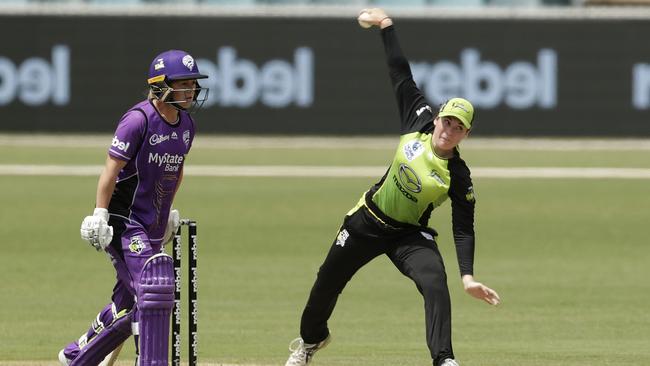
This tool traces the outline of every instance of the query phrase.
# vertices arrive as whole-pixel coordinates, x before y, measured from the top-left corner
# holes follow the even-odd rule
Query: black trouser
[[[434,365],[438,365],[446,358],[454,358],[451,342],[451,306],[443,260],[432,237],[433,231],[415,230],[392,230],[381,223],[364,206],[345,219],[342,227],[318,273],[301,319],[301,336],[305,343],[317,343],[325,339],[329,333],[327,322],[332,313],[339,295],[352,277],[360,268],[379,255],[386,254],[403,274],[413,280],[424,299],[427,344],[430,350]]]

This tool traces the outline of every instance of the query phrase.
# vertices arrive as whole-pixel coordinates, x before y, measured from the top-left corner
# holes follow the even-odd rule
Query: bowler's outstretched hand
[[[490,304],[495,306],[500,304],[501,300],[497,292],[479,282],[475,281],[471,275],[463,275],[463,283],[465,291],[472,296],[476,298],[484,301]]]

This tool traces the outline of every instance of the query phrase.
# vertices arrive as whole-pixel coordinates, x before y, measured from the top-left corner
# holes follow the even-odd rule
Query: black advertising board
[[[243,17],[148,17],[1,15],[0,34],[4,34],[0,51],[0,131],[81,132],[111,132],[123,112],[145,97],[148,66],[156,54],[168,49],[185,49],[195,57],[202,72],[211,76],[203,85],[210,88],[210,99],[196,117],[199,133],[312,134],[391,134],[398,131],[397,111],[387,73],[379,30],[362,30],[353,18]],[[650,48],[644,46],[645,35],[650,34],[650,22],[640,20],[582,19],[398,19],[394,19],[403,49],[412,64],[413,76],[433,107],[453,96],[464,96],[473,102],[477,110],[475,136],[650,136]]]

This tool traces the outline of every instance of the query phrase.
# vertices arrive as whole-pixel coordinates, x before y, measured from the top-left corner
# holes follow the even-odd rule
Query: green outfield
[[[603,179],[559,178],[513,179],[506,176],[497,178],[476,177],[477,222],[476,278],[498,291],[504,303],[496,309],[463,294],[452,242],[449,203],[434,213],[431,224],[440,232],[439,245],[446,262],[453,305],[455,353],[462,366],[537,366],[650,365],[650,283],[645,279],[650,258],[646,225],[650,223],[650,179]],[[282,365],[286,359],[288,343],[297,335],[301,311],[317,271],[345,213],[378,177],[208,177],[187,175],[175,203],[182,216],[198,220],[199,268],[199,361],[205,364]],[[0,267],[2,305],[0,315],[0,365],[55,365],[58,350],[85,331],[111,294],[114,272],[108,260],[79,239],[79,223],[93,208],[97,176],[65,176],[13,175],[0,172],[0,236],[3,240]],[[431,365],[424,338],[423,303],[414,285],[399,273],[386,258],[380,257],[361,270],[342,294],[330,324],[334,339],[330,346],[315,357],[314,366]],[[388,144],[313,148],[284,146],[220,146],[197,143],[187,161],[188,165],[280,165],[383,166],[393,156],[393,146]],[[650,168],[649,150],[628,148],[576,149],[531,148],[524,142],[519,149],[467,145],[463,155],[471,167],[557,167]],[[0,142],[0,165],[102,164],[106,147],[53,144],[16,145]],[[123,351],[121,361],[134,359],[131,341]]]

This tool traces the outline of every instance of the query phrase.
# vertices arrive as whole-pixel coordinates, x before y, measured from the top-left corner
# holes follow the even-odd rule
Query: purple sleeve
[[[121,160],[127,161],[131,160],[139,148],[144,136],[146,127],[146,120],[144,114],[138,111],[128,111],[122,118],[119,123],[110,147],[107,153],[111,156]]]

